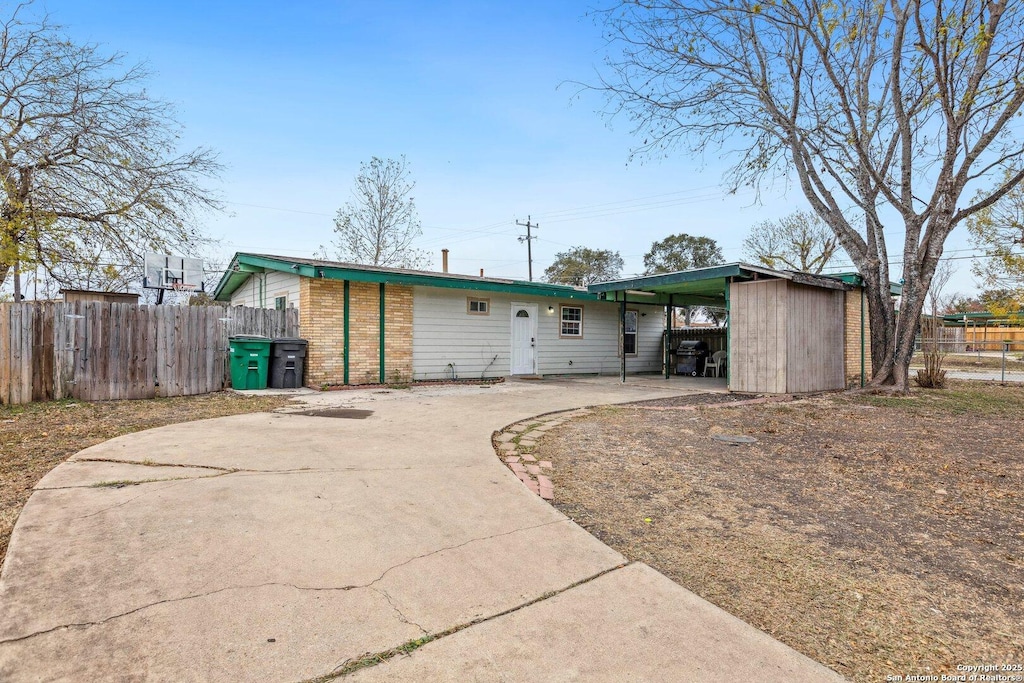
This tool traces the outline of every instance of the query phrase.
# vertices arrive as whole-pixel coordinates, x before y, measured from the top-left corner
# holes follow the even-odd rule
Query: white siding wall
[[[231,306],[245,306],[257,308],[275,308],[275,297],[285,296],[288,298],[288,307],[299,308],[299,276],[295,274],[273,271],[261,274],[252,274],[232,295]],[[261,283],[263,287],[263,294],[261,302]]]
[[[504,376],[510,374],[511,302],[536,303],[539,316],[537,345],[538,373],[543,374],[598,373],[613,374],[619,371],[618,340],[618,306],[613,303],[537,297],[415,286],[413,297],[413,371],[415,379],[437,379],[447,377],[449,362],[460,378]],[[627,358],[627,372],[661,371],[661,344],[665,311],[656,307],[636,307],[648,315],[639,317],[638,354]],[[584,306],[583,338],[560,338],[560,304]],[[490,299],[490,313],[486,316],[467,314],[467,297]]]

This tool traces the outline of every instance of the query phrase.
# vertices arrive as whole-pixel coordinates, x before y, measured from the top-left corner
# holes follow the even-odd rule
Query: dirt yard
[[[908,398],[839,395],[796,402],[687,410],[661,402],[600,409],[542,437],[534,455],[553,462],[554,502],[562,511],[630,559],[646,562],[694,592],[855,681],[885,681],[887,675],[955,673],[957,664],[1024,664],[1024,388],[954,382],[950,391],[918,391]],[[757,443],[736,445],[715,437],[752,436]]]
[[[88,403],[79,401],[66,401],[32,404],[21,406],[0,406],[0,564],[4,558],[13,526],[34,485],[51,469],[82,449],[120,435],[169,424],[273,409],[287,404],[289,399],[282,397],[257,397],[223,392],[214,394],[178,398]]]

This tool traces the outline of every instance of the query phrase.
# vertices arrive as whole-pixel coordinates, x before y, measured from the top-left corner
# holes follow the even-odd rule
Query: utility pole
[[[539,224],[532,224],[529,214],[526,224],[517,220],[515,225],[526,227],[527,233],[525,236],[519,236],[517,240],[521,243],[525,241],[528,249],[528,278],[532,283],[532,252],[531,241],[537,237],[531,234],[531,228],[539,228]]]

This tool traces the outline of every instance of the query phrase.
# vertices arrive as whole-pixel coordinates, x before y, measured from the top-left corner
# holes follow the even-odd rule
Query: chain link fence
[[[1024,382],[1024,343],[1016,340],[989,340],[985,341],[957,339],[918,339],[911,367],[911,379],[915,375],[915,371],[924,367],[923,355],[925,350],[938,349],[943,356],[941,367],[947,371],[947,378],[997,381],[1006,382]]]

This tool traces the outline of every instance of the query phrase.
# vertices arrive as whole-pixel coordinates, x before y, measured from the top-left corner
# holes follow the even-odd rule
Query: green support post
[[[379,381],[382,385],[386,382],[385,361],[385,283],[379,283],[379,333],[380,337],[379,344],[380,348],[379,369]]]
[[[350,282],[345,280],[343,286],[343,297],[344,301],[343,320],[343,383],[348,386],[350,379],[349,375],[350,365],[350,356],[349,352],[350,344]]]
[[[670,365],[671,358],[670,349],[672,326],[672,314],[673,310],[672,299],[672,294],[668,294],[668,303],[666,309],[666,327],[664,353],[664,377],[666,380],[670,379],[671,370]]]
[[[727,389],[730,383],[729,380],[731,372],[732,362],[731,337],[731,320],[730,293],[732,278],[730,277],[726,279],[724,297],[725,301],[726,321],[726,369],[725,376],[727,380]]]
[[[620,381],[625,384],[626,374],[626,357],[624,345],[625,322],[626,312],[626,301],[625,290],[620,306],[620,353],[621,357],[620,372]]]

